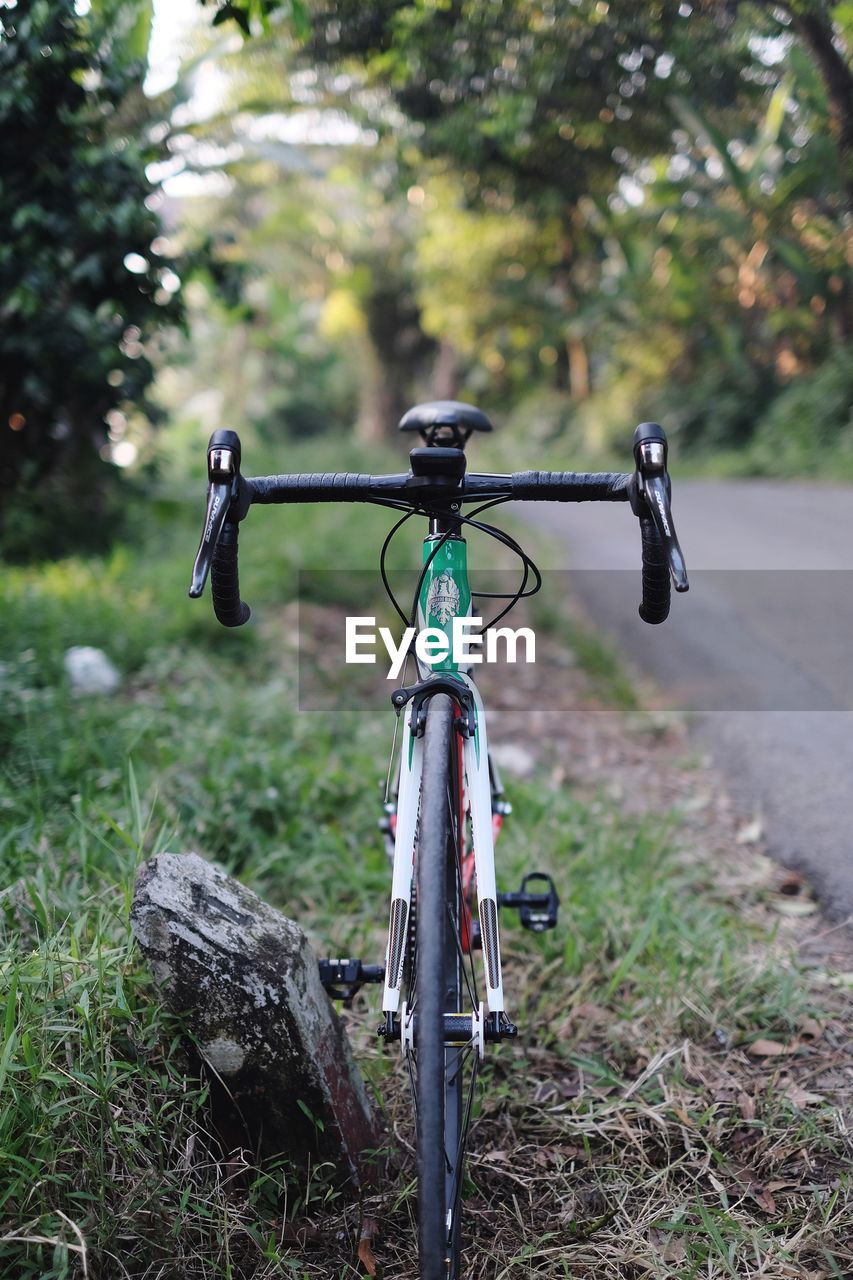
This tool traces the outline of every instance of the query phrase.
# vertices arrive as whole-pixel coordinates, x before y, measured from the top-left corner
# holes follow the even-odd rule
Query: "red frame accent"
[[[472,949],[472,907],[475,894],[475,859],[473,847],[467,849],[465,819],[467,815],[464,806],[464,770],[463,753],[464,747],[462,735],[457,733],[457,743],[458,761],[457,774],[459,781],[458,813],[461,817],[461,829],[459,833],[461,849],[461,869],[463,892],[463,915],[460,931],[460,943],[463,954],[468,955]],[[504,822],[503,814],[492,813],[493,836],[496,841]]]
[[[460,930],[460,942],[463,954],[471,954],[472,930],[472,905],[475,895],[475,859],[473,847],[467,848],[467,838],[464,777],[464,738],[457,730],[456,736],[458,792],[456,815],[461,855],[461,872],[463,892],[463,912]],[[504,823],[504,816],[499,813],[492,813],[493,837],[496,842]],[[396,835],[397,813],[389,814],[389,825],[392,836]]]

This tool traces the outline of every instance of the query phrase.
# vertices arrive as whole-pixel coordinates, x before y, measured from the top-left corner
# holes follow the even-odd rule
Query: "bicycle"
[[[383,984],[383,1020],[378,1032],[386,1045],[399,1044],[412,1087],[416,1124],[420,1280],[460,1280],[462,1176],[479,1067],[487,1045],[516,1037],[518,1030],[505,1011],[498,916],[501,906],[518,909],[522,926],[537,932],[557,926],[559,901],[550,875],[528,872],[516,894],[497,892],[493,844],[510,809],[488,748],[484,705],[469,666],[454,661],[452,653],[431,665],[417,659],[418,680],[393,691],[391,701],[403,725],[396,789],[383,820],[393,868],[385,964],[373,966],[354,959],[320,961],[322,978],[331,996],[349,1001],[365,981]],[[400,421],[402,431],[419,431],[424,443],[410,451],[410,471],[394,475],[314,474],[243,478],[239,436],[228,430],[215,431],[208,446],[208,496],[202,537],[194,565],[190,596],[199,597],[210,573],[215,615],[225,627],[243,626],[251,614],[239,591],[238,528],[253,503],[370,502],[403,513],[386,538],[380,556],[381,580],[404,623],[452,634],[453,620],[470,616],[476,595],[508,601],[486,627],[491,627],[520,600],[540,589],[540,572],[513,537],[476,517],[508,500],[629,502],[640,523],[642,550],[642,620],[663,623],[670,609],[670,579],[678,593],[688,590],[687,574],[672,518],[665,432],[657,423],[640,424],[634,435],[632,473],[558,473],[531,471],[505,475],[467,473],[465,447],[472,433],[493,430],[485,413],[453,400],[416,405]],[[525,569],[519,589],[511,593],[471,593],[464,528],[483,530],[519,555]],[[389,585],[385,556],[395,532],[415,514],[428,518],[423,560],[410,611],[404,612]],[[478,979],[476,953],[483,956],[483,983]],[[478,504],[468,516],[461,509],[470,501]]]

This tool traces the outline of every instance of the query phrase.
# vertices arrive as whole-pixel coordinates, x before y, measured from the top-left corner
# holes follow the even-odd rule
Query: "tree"
[[[743,26],[724,32],[714,17],[688,18],[692,7],[669,0],[642,6],[631,0],[580,0],[572,5],[513,0],[496,5],[479,0],[427,0],[419,4],[343,0],[315,19],[306,55],[353,69],[365,65],[367,82],[386,86],[413,126],[409,142],[411,181],[429,159],[443,160],[462,201],[488,216],[516,212],[549,227],[548,280],[541,281],[551,332],[538,345],[548,362],[557,350],[558,371],[566,360],[572,397],[582,401],[590,392],[590,337],[598,322],[598,307],[589,305],[600,252],[589,222],[590,207],[612,195],[616,183],[647,158],[670,150],[672,131],[679,123],[672,101],[678,91],[699,99],[723,122],[749,112],[764,93],[763,86],[743,76],[743,68],[754,61]],[[556,314],[562,321],[554,331],[549,320]],[[518,300],[523,289],[503,289]]]
[[[109,442],[120,437],[124,404],[143,404],[153,372],[143,344],[156,325],[180,320],[179,281],[171,261],[157,252],[160,227],[145,166],[162,157],[150,128],[156,116],[142,93],[151,5],[104,0],[85,15],[73,0],[20,0],[0,17],[0,257],[0,433],[0,490],[48,488],[47,505],[61,500],[75,508],[78,529],[92,532],[107,467],[97,457]]]
[[[290,42],[279,34],[254,38],[248,48],[215,52],[223,95],[216,114],[185,126],[172,140],[188,167],[206,154],[227,179],[223,193],[197,201],[184,214],[183,240],[204,237],[208,294],[201,309],[193,302],[189,309],[193,332],[200,338],[191,364],[207,366],[224,395],[223,407],[234,410],[235,391],[244,416],[270,434],[304,434],[345,425],[364,441],[387,441],[432,363],[436,344],[422,332],[412,271],[414,211],[400,188],[395,139],[378,140],[375,131],[344,121],[317,76],[296,75]],[[231,297],[225,298],[215,276],[227,268]]]
[[[619,152],[649,155],[674,122],[667,102],[673,87],[707,108],[741,103],[750,97],[749,80],[741,73],[751,60],[746,32],[789,28],[812,58],[826,88],[829,126],[838,152],[849,203],[853,201],[853,70],[850,63],[851,12],[849,3],[827,0],[664,0],[642,5],[633,0],[503,0],[497,5],[484,0],[340,0],[330,7],[301,0],[200,0],[214,7],[214,24],[234,19],[246,35],[283,19],[314,55],[333,63],[352,57],[364,60],[382,82],[391,86],[407,115],[430,126],[429,145],[475,166],[499,170],[536,187],[558,178],[562,190],[570,180],[582,193],[591,193],[597,176],[611,174]]]
[[[846,58],[851,6],[814,0],[659,0],[642,6],[631,0],[502,0],[339,0],[333,5],[234,0],[216,14],[223,19],[242,9],[244,31],[281,27],[331,93],[338,78],[343,107],[396,145],[400,183],[427,213],[416,238],[414,262],[425,329],[500,376],[503,391],[518,389],[544,372],[579,400],[611,382],[627,360],[686,399],[702,377],[701,405],[690,426],[695,440],[717,436],[739,444],[786,380],[831,358],[850,325],[845,260],[850,181],[849,132],[853,83]],[[717,390],[738,407],[725,426],[711,421]]]
[[[811,109],[816,73],[799,48],[786,61],[788,76],[771,96],[761,124],[734,140],[722,136],[702,113],[683,100],[676,104],[684,123],[684,138],[674,161],[659,160],[642,206],[621,220],[629,234],[645,225],[645,242],[657,246],[651,273],[656,286],[652,300],[633,292],[635,325],[652,320],[656,337],[677,324],[684,336],[674,372],[680,389],[673,413],[686,441],[737,446],[749,440],[770,400],[796,375],[810,373],[847,345],[853,318],[846,260],[848,241],[838,215],[839,179],[837,153]]]
[[[823,83],[828,107],[827,116],[830,133],[836,148],[849,211],[853,211],[853,67],[851,63],[851,37],[853,33],[853,15],[850,4],[828,0],[740,0],[741,7],[748,2],[769,13],[776,22],[783,16],[811,57]],[[729,0],[704,0],[707,5],[730,20],[737,6]]]

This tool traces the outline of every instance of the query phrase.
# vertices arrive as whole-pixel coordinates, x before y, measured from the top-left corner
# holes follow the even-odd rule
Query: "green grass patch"
[[[301,567],[372,567],[389,513],[329,508],[252,513],[242,534],[243,583],[261,624],[233,634],[217,627],[205,603],[185,599],[200,510],[163,499],[143,544],[100,558],[6,571],[0,593],[3,665],[0,707],[0,876],[9,889],[0,905],[0,1151],[0,1274],[37,1280],[95,1277],[351,1277],[357,1222],[321,1169],[307,1181],[276,1165],[231,1179],[210,1133],[205,1083],[194,1076],[176,1021],[165,1015],[129,935],[128,911],[138,861],[165,849],[203,852],[310,928],[320,952],[379,958],[383,944],[389,873],[375,824],[393,713],[298,713],[293,658],[278,642],[275,625]],[[787,1257],[828,1275],[849,1273],[853,1221],[832,1106],[799,1107],[741,1048],[751,1035],[792,1038],[802,1017],[822,1012],[799,972],[771,958],[761,928],[745,924],[740,902],[717,884],[712,866],[679,856],[677,821],[630,820],[604,799],[583,799],[537,778],[510,788],[515,811],[498,846],[500,883],[513,889],[532,864],[555,875],[563,905],[560,929],[537,939],[505,921],[506,985],[511,1011],[525,1030],[518,1047],[495,1055],[480,1099],[471,1170],[471,1273],[482,1277],[752,1274],[758,1258],[781,1277]],[[124,688],[114,697],[76,698],[67,687],[61,657],[71,643],[102,646],[121,670]],[[406,1161],[384,1207],[380,1253],[391,1275],[411,1275],[412,1170]],[[571,642],[591,676],[623,706],[632,706],[613,658],[573,633]],[[406,1096],[396,1061],[373,1057],[367,1071],[393,1115]],[[745,1165],[757,1179],[788,1184],[770,1215],[746,1181]],[[319,1223],[323,1249],[294,1244],[291,1224]],[[371,1055],[375,1004],[361,1006]],[[411,532],[396,563],[418,555]]]

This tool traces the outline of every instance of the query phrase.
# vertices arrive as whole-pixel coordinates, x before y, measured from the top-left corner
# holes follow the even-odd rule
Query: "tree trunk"
[[[841,33],[824,5],[815,3],[796,3],[790,0],[757,0],[765,10],[781,9],[789,15],[792,29],[798,35],[813,58],[826,90],[830,130],[839,154],[841,180],[849,208],[853,208],[853,71],[850,66],[849,51],[844,49]],[[709,8],[724,9],[725,0],[705,0]]]
[[[570,394],[575,401],[585,401],[590,394],[589,363],[585,343],[580,339],[569,339],[566,345],[569,367]]]
[[[424,362],[433,355],[434,342],[425,335],[420,326],[420,315],[406,282],[376,267],[375,272],[376,283],[363,304],[366,327],[364,361],[361,373],[361,396],[358,437],[369,442],[388,441],[394,437],[400,418],[413,401],[415,381]]]
[[[453,345],[446,341],[442,341],[438,350],[433,369],[433,394],[436,399],[454,400],[458,398],[461,381],[461,371],[457,352]]]
[[[260,1155],[286,1153],[300,1163],[330,1161],[357,1186],[370,1182],[374,1169],[367,1155],[382,1148],[382,1134],[340,1022],[320,982],[317,960],[302,929],[197,854],[177,855],[166,853],[148,861],[139,868],[131,914],[132,928],[168,1007],[181,1016],[198,1045],[212,1077],[220,1131],[229,1133],[228,1146],[248,1146]]]
[[[359,384],[359,409],[356,433],[357,440],[371,444],[388,442],[392,438],[400,419],[408,407],[408,400],[401,386],[398,371],[381,356],[370,336],[365,334],[362,346],[362,354]]]
[[[848,207],[853,208],[853,72],[848,61],[835,43],[832,20],[818,13],[801,13],[791,8],[793,26],[812,53],[826,89],[829,112],[830,129],[839,153],[842,182],[847,195]]]

